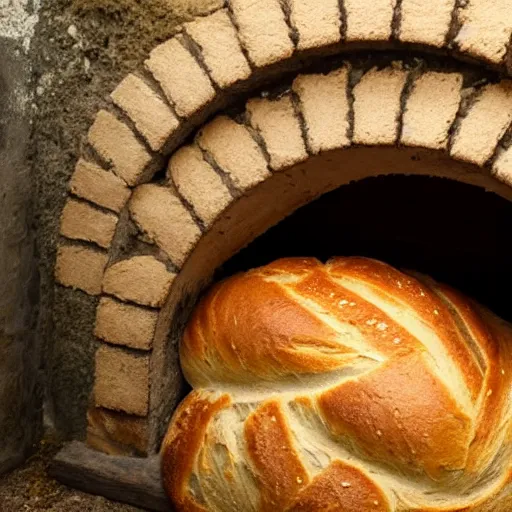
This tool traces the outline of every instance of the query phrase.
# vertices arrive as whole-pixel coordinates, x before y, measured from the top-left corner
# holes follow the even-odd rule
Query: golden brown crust
[[[293,505],[289,508],[287,512],[317,512],[321,511],[338,512],[390,512],[389,502],[385,495],[370,478],[357,468],[336,460],[313,480],[298,496]]]
[[[178,512],[358,511],[415,512],[511,512],[512,423],[512,328],[482,307],[457,292],[422,276],[405,274],[381,262],[362,258],[335,258],[324,265],[314,258],[289,258],[233,277],[214,286],[197,307],[187,328],[180,349],[184,374],[196,389],[179,408],[172,422],[162,450],[164,480]],[[217,394],[200,388],[218,389]]]
[[[394,359],[356,380],[351,380],[322,394],[317,401],[329,427],[335,435],[347,435],[354,439],[367,454],[382,461],[423,470],[434,479],[440,479],[444,471],[452,471],[464,468],[471,438],[471,420],[461,412],[451,396],[427,366],[424,357],[420,352]]]
[[[254,466],[261,493],[261,512],[272,512],[285,509],[301,489],[309,484],[309,476],[300,460],[292,441],[289,427],[278,402],[271,401],[265,403],[249,416],[245,424],[245,436],[248,454]]]
[[[201,392],[193,390],[179,406],[171,422],[171,426],[163,442],[162,449],[162,472],[164,485],[169,495],[178,508],[184,512],[204,512],[208,510],[194,500],[190,493],[188,485],[196,457],[200,450],[209,424],[213,417],[221,410],[229,406],[231,401],[228,395],[224,395],[210,402],[210,397],[205,398]]]
[[[496,433],[500,430],[500,426],[508,424],[509,437],[512,433],[511,409],[512,391],[512,332],[509,326],[485,310],[480,310],[480,318],[485,320],[489,337],[494,340],[495,349],[487,351],[487,374],[482,391],[480,408],[476,423],[475,435],[473,440],[471,454],[468,464],[468,470],[477,472],[482,470],[488,463],[488,453],[493,452],[492,447],[496,439],[489,433]]]
[[[271,379],[282,374],[320,372],[332,370],[340,366],[351,351],[335,342],[337,333],[300,305],[277,283],[265,281],[259,273],[249,272],[226,281],[213,289],[196,310],[185,333],[181,348],[181,359],[185,373],[192,385],[201,384],[203,375],[208,375],[212,381],[221,380],[241,381]],[[297,349],[304,346],[311,346],[312,354],[301,354]],[[193,372],[195,367],[200,367],[202,372]]]
[[[455,362],[465,369],[463,376],[475,400],[482,382],[481,372],[472,354],[471,347],[467,345],[460,332],[449,309],[440,300],[435,291],[436,283],[430,280],[431,287],[427,286],[412,276],[403,273],[381,262],[364,258],[336,258],[330,261],[328,265],[330,273],[335,277],[347,277],[352,278],[371,286],[374,292],[381,296],[386,300],[394,300],[401,306],[405,306],[410,308],[443,339],[444,346]]]

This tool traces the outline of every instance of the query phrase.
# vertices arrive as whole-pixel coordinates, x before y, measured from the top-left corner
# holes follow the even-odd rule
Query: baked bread
[[[177,511],[267,512],[292,511],[386,512],[391,511],[446,511],[512,512],[512,331],[509,325],[466,297],[427,278],[405,274],[379,261],[353,257],[332,259],[325,265],[314,259],[285,259],[228,279],[215,286],[197,307],[185,331],[180,351],[184,374],[194,389],[175,412],[162,447],[163,483]]]

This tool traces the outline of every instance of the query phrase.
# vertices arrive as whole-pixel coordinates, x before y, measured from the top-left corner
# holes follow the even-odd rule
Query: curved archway
[[[512,17],[506,0],[495,1],[490,8],[485,0],[471,0],[464,3],[452,0],[438,0],[427,4],[413,0],[391,2],[384,0],[362,2],[351,0],[261,0],[254,2],[247,0],[230,0],[225,7],[185,25],[176,36],[158,46],[152,51],[143,68],[127,76],[112,93],[110,109],[99,111],[89,133],[84,155],[87,160],[95,160],[113,171],[129,187],[148,181],[162,165],[162,156],[168,155],[180,145],[187,136],[210,116],[233,101],[237,97],[291,72],[298,72],[328,56],[343,55],[358,50],[411,50],[451,56],[459,60],[473,62],[505,75],[510,75],[512,68],[508,55],[512,30]],[[85,163],[79,162],[76,180],[83,179]],[[106,206],[118,210],[119,204]],[[94,200],[101,200],[96,193]]]
[[[236,118],[220,115],[199,131],[193,143],[178,150],[171,157],[165,179],[136,186],[132,193],[113,174],[83,162],[72,180],[72,191],[77,198],[70,198],[62,216],[62,234],[77,243],[66,242],[60,247],[56,271],[58,282],[96,294],[101,293],[94,332],[103,342],[97,352],[93,407],[90,411],[90,443],[109,452],[152,451],[157,449],[165,423],[180,393],[180,376],[175,343],[188,306],[219,265],[261,233],[307,202],[344,184],[369,176],[392,174],[417,174],[446,177],[481,186],[512,200],[512,192],[506,184],[512,171],[508,132],[512,117],[512,88],[507,81],[466,88],[464,73],[430,69],[423,64],[411,68],[398,61],[387,67],[360,68],[348,63],[325,74],[298,75],[289,89],[269,97],[250,99]],[[103,202],[96,201],[101,207],[122,211],[119,223],[114,214],[91,206],[82,199],[90,200],[95,193]],[[127,338],[125,326],[132,321],[138,325]],[[98,176],[93,188],[85,182],[85,176]],[[83,241],[108,250],[84,247]],[[128,208],[120,209],[121,201],[128,201]]]

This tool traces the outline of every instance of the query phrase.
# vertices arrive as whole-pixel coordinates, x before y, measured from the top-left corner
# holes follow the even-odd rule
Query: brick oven
[[[230,0],[224,8],[184,25],[176,36],[153,49],[143,65],[125,77],[112,93],[108,106],[97,113],[69,184],[69,196],[62,212],[55,270],[56,285],[90,297],[96,309],[95,318],[88,327],[95,344],[93,383],[84,407],[87,424],[84,440],[68,445],[57,458],[53,472],[65,482],[157,510],[168,509],[158,478],[158,450],[172,413],[186,389],[179,367],[178,345],[185,323],[198,297],[215,278],[286,255],[303,254],[328,258],[330,252],[363,253],[431,272],[464,288],[469,275],[478,275],[482,259],[503,258],[509,247],[494,228],[469,229],[465,210],[475,224],[483,219],[492,227],[510,217],[512,170],[512,86],[507,77],[512,70],[509,49],[512,15],[505,0],[494,2],[490,8],[484,0],[430,2],[373,0]],[[468,291],[491,303],[499,282],[480,277]],[[456,256],[429,253],[432,243],[459,244]],[[458,221],[429,230],[428,206],[434,223],[448,217]],[[314,231],[338,240],[322,246]],[[378,217],[380,224],[373,232],[371,218]],[[473,202],[486,206],[482,217]],[[469,257],[461,266],[456,258],[463,254]],[[473,234],[481,251],[474,251]],[[386,249],[386,239],[396,246]]]

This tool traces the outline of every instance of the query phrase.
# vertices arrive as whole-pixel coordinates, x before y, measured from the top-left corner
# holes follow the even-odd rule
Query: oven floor
[[[47,434],[41,443],[36,453],[22,466],[11,473],[0,478],[0,510],[12,512],[42,511],[49,512],[139,512],[143,510],[137,508],[110,501],[104,498],[80,492],[60,484],[47,475],[47,469],[53,457],[62,446],[53,440],[51,434]]]

